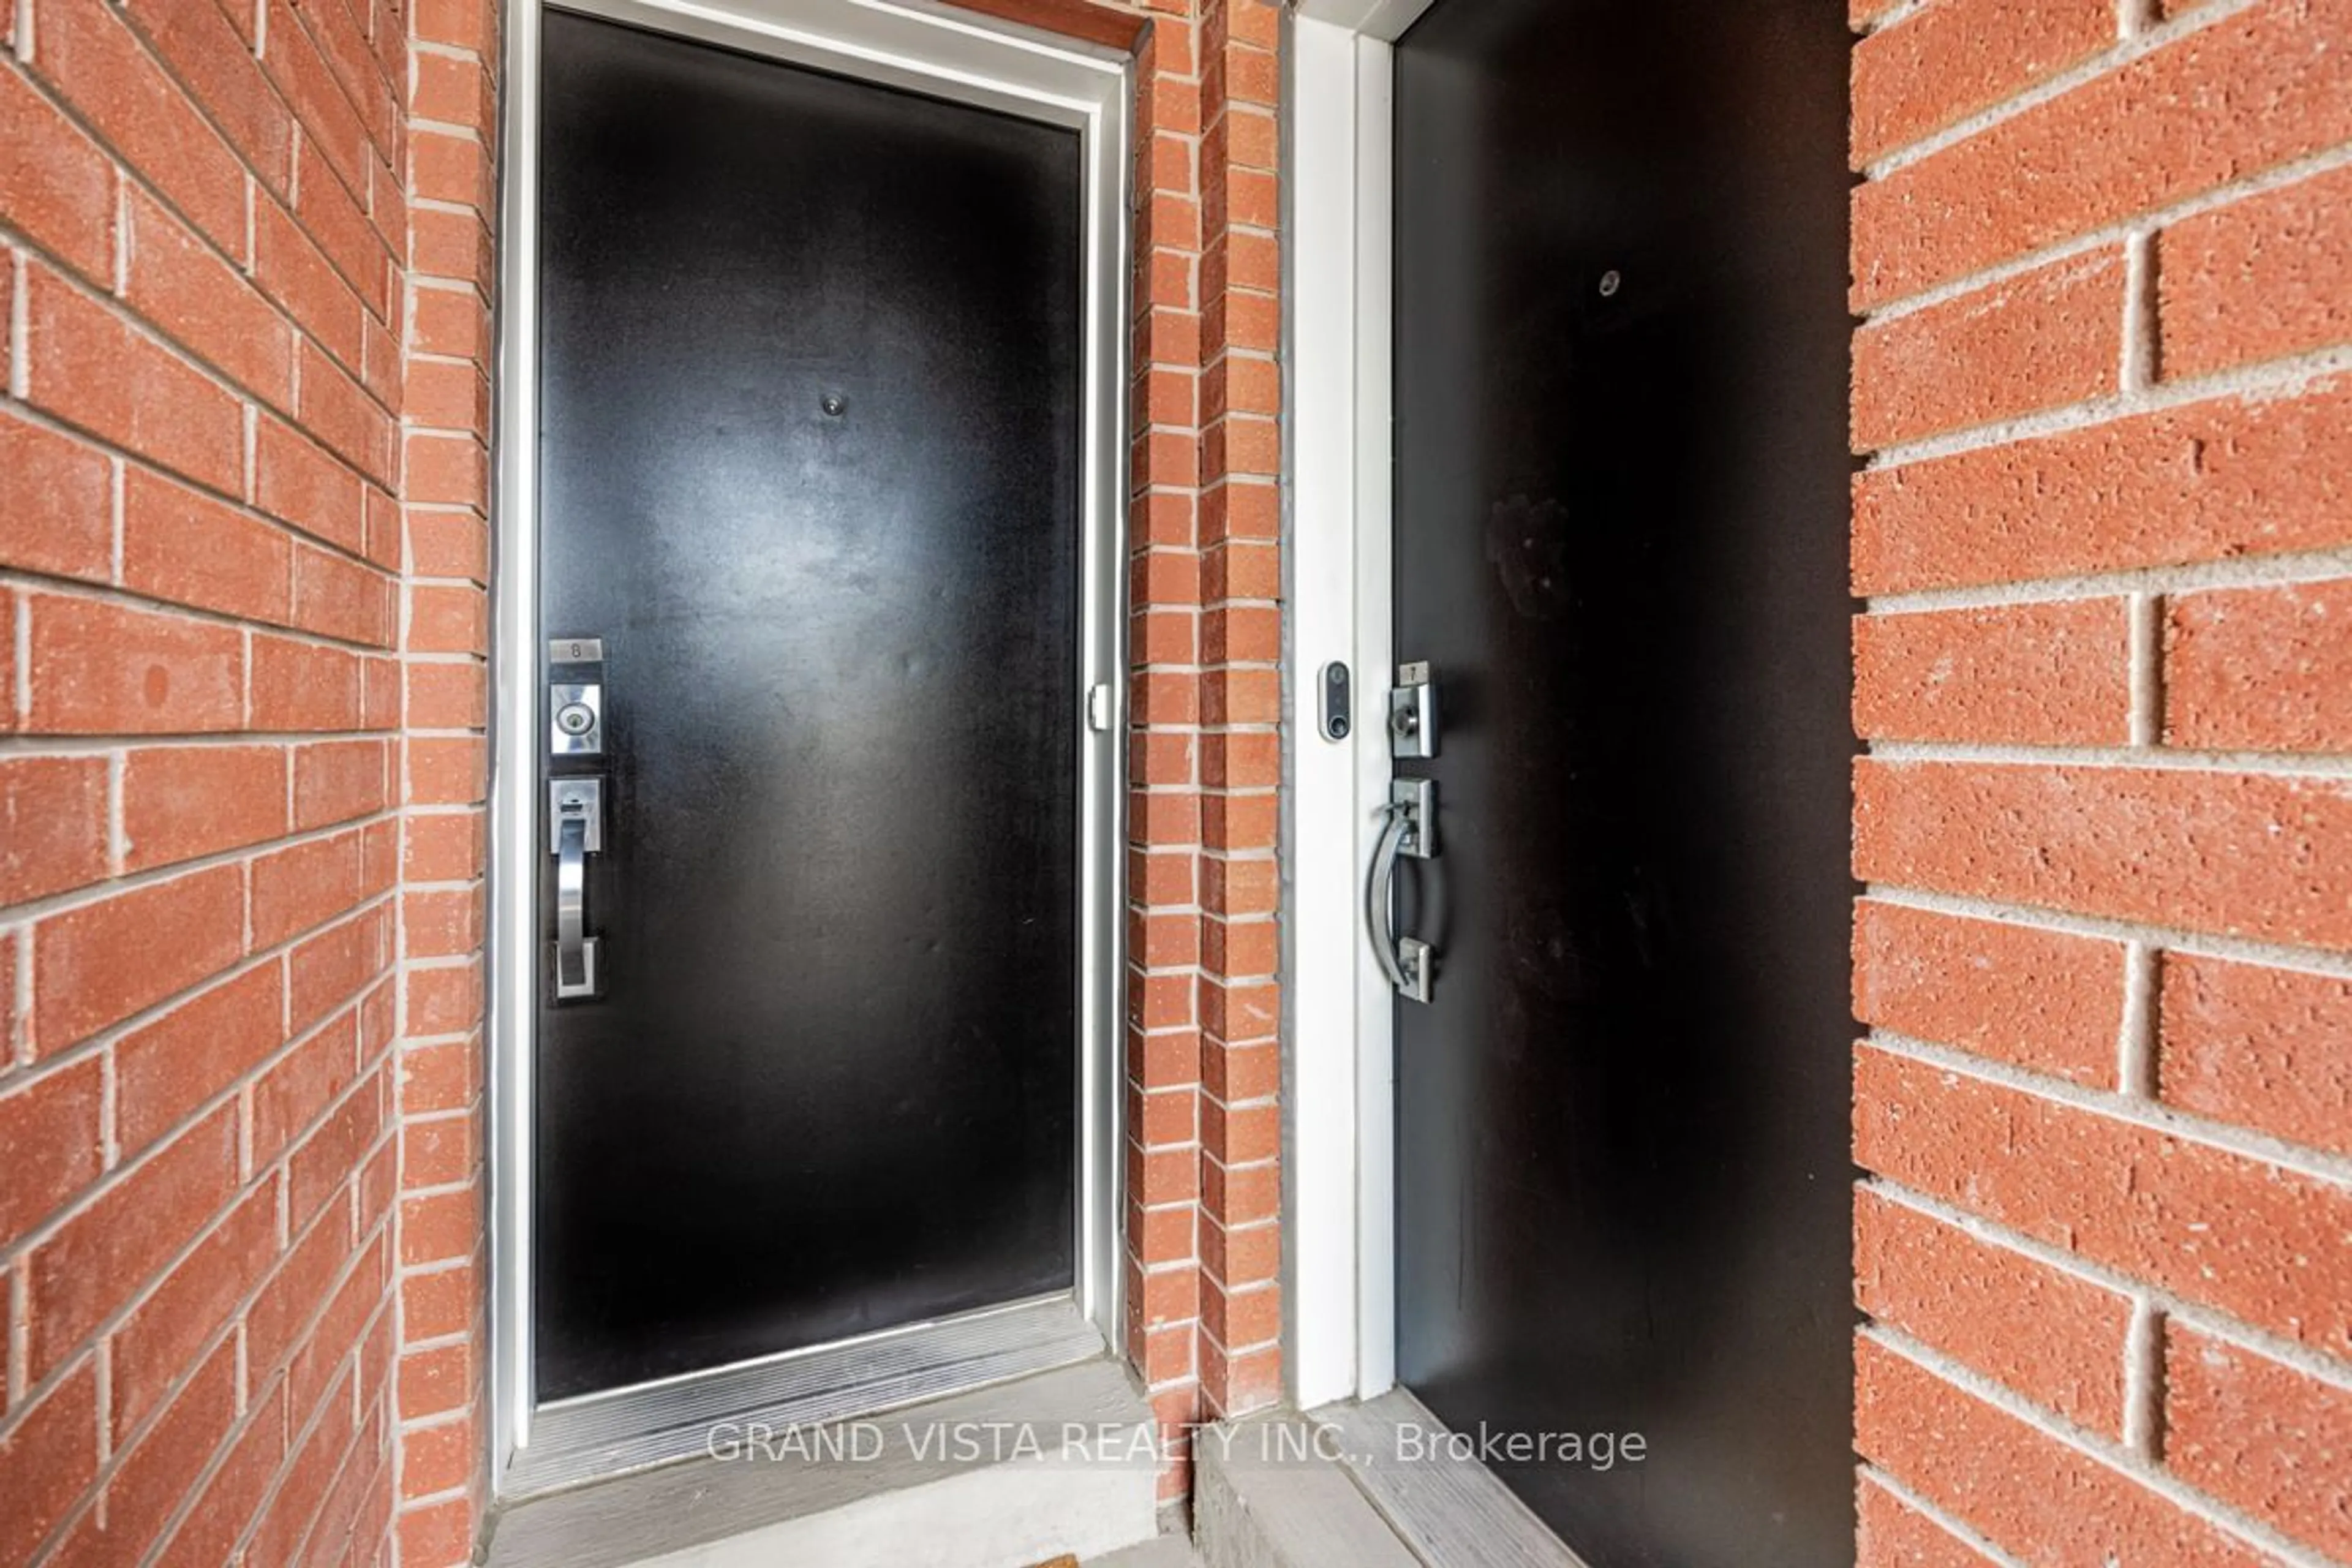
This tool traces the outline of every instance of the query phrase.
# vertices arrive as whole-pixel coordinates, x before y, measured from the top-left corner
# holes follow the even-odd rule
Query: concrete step
[[[487,1568],[1022,1568],[1069,1553],[1085,1558],[1157,1542],[1157,1465],[1146,1444],[1112,1441],[1105,1434],[1153,1432],[1152,1413],[1122,1368],[1104,1358],[850,1422],[775,1434],[758,1450],[731,1458],[702,1458],[523,1501],[500,1511],[490,1536]]]
[[[1369,1402],[1337,1405],[1304,1414],[1277,1413],[1231,1425],[1196,1439],[1194,1540],[1204,1568],[1320,1568],[1344,1563],[1358,1568],[1586,1568],[1482,1463],[1469,1458],[1400,1456],[1428,1453],[1431,1444],[1401,1441],[1407,1425],[1425,1439],[1444,1426],[1404,1390]]]
[[[1100,1557],[1087,1560],[1084,1568],[1201,1568],[1200,1560],[1187,1539],[1177,1535],[1162,1534],[1154,1540],[1122,1549]]]

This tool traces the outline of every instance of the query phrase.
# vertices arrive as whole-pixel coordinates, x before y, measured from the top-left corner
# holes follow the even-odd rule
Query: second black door
[[[1441,0],[1396,50],[1395,650],[1433,668],[1442,728],[1438,756],[1397,766],[1436,784],[1437,858],[1414,865],[1399,924],[1438,950],[1432,1001],[1397,1006],[1398,1366],[1402,1381],[1456,1431],[1579,1435],[1584,1454],[1497,1467],[1537,1512],[1597,1568],[1813,1568],[1851,1559],[1846,977],[1848,783],[1844,15],[1825,0]]]
[[[595,995],[553,999],[554,858],[541,838],[546,929],[535,1068],[533,1301],[537,1396],[551,1401],[1070,1288],[1074,1274],[1077,941],[1081,160],[1076,133],[553,11],[544,24],[541,273],[542,624],[547,637],[602,639],[603,751],[551,762],[562,777],[602,777],[604,848],[586,858],[587,932],[598,941]]]

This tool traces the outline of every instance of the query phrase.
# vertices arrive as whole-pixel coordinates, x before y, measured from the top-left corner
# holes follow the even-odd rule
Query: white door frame
[[[1290,19],[1286,127],[1286,361],[1289,368],[1286,721],[1292,779],[1285,822],[1290,918],[1285,928],[1289,1039],[1286,1088],[1286,1360],[1290,1396],[1300,1408],[1383,1393],[1395,1383],[1393,994],[1372,956],[1362,888],[1388,798],[1387,695],[1392,684],[1391,535],[1392,46],[1433,0],[1304,0]],[[1354,672],[1349,737],[1335,742],[1323,730],[1322,670],[1338,660]]]
[[[489,1149],[491,1481],[500,1493],[532,1490],[663,1458],[631,1438],[646,1421],[708,1416],[712,1403],[751,1397],[784,1401],[803,1419],[849,1415],[861,1388],[887,1388],[895,1402],[1117,1344],[1121,1321],[1123,871],[1126,683],[1127,438],[1132,81],[1126,52],[917,0],[511,0],[506,8],[499,279],[489,872]],[[1071,1293],[551,1406],[537,1402],[532,1384],[530,1272],[531,1065],[538,963],[534,914],[540,876],[538,692],[544,647],[538,614],[538,230],[541,20],[557,7],[1076,130],[1082,138],[1084,332],[1080,570],[1084,586],[1079,638],[1081,973],[1073,980],[1079,1026],[1076,1278]]]

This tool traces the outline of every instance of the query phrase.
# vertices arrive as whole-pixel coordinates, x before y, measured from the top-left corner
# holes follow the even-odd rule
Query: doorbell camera
[[[1335,742],[1347,740],[1351,731],[1351,681],[1349,667],[1343,662],[1335,661],[1326,666],[1322,673],[1322,701],[1323,729],[1327,738]]]

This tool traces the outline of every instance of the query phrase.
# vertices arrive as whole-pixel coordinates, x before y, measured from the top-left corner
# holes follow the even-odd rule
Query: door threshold
[[[777,1563],[823,1563],[828,1568],[1021,1568],[1066,1554],[1090,1560],[1155,1542],[1159,1536],[1157,1426],[1150,1408],[1121,1366],[1101,1354],[1086,1363],[901,1407],[888,1415],[789,1428],[778,1424],[757,1444],[740,1430],[693,1459],[499,1507],[486,1545],[485,1568],[769,1568]]]
[[[535,1415],[529,1442],[516,1451],[497,1489],[502,1497],[517,1500],[711,1454],[713,1443],[754,1424],[773,1432],[872,1415],[1097,1358],[1105,1353],[1105,1339],[1066,1292],[714,1369],[542,1405]]]
[[[1342,1402],[1301,1414],[1279,1413],[1223,1426],[1195,1441],[1198,1477],[1195,1532],[1202,1559],[1213,1568],[1315,1568],[1339,1560],[1364,1568],[1590,1568],[1484,1464],[1433,1442],[1447,1433],[1445,1426],[1406,1390],[1397,1389],[1365,1403]]]

